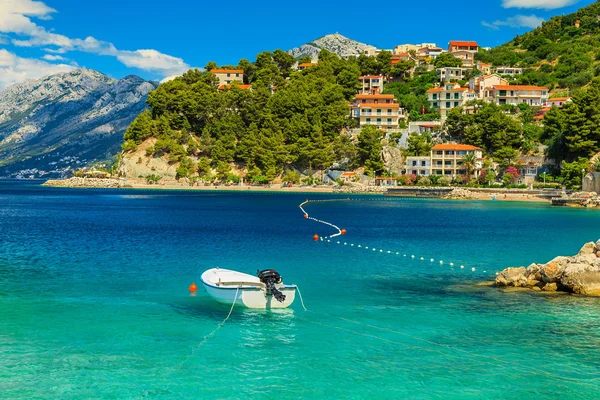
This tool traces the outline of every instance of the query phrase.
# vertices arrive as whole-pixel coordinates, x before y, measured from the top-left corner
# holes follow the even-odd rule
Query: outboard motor
[[[285,301],[286,297],[283,293],[276,288],[274,285],[282,283],[282,279],[280,275],[277,271],[273,270],[266,270],[258,271],[257,269],[257,274],[260,281],[266,285],[267,291],[267,295],[273,295],[277,301],[281,302]]]

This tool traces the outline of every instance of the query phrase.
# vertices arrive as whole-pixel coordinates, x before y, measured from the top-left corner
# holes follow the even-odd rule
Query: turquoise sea
[[[129,190],[76,190],[43,188],[30,184],[7,182],[0,184],[0,398],[215,399],[592,399],[600,397],[600,300],[584,297],[510,293],[474,285],[493,278],[498,270],[576,253],[584,242],[600,239],[600,211],[561,209],[539,204],[398,199],[356,195],[349,201],[309,204],[306,209],[312,216],[335,223],[349,232],[340,242],[314,242],[311,236],[335,233],[331,228],[303,219],[298,206],[304,199],[335,199],[334,195],[172,192]],[[201,290],[193,297],[186,289],[205,269],[217,266],[253,273],[258,269],[276,268],[286,282],[299,285],[308,311],[297,300],[290,309],[277,311],[234,309],[230,319],[215,331],[230,309],[215,303]]]

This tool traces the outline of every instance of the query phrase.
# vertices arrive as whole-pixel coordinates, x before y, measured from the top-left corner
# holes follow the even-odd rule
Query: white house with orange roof
[[[459,51],[469,51],[474,53],[478,51],[479,49],[479,45],[474,41],[450,41],[449,44],[448,48],[448,52],[453,53],[453,54]]]
[[[501,105],[509,104],[516,105],[523,103],[533,106],[544,106],[548,101],[548,88],[540,86],[512,85],[495,85],[485,89],[483,97],[486,101]]]
[[[474,57],[475,53],[471,51],[467,50],[459,50],[452,53],[455,57],[460,59],[462,63],[462,67],[465,68],[471,68],[471,69],[475,66],[475,62]]]
[[[433,110],[439,111],[442,119],[445,119],[448,113],[452,108],[464,106],[468,101],[475,100],[476,98],[475,92],[468,88],[464,88],[456,83],[447,83],[440,87],[432,88],[427,91],[427,95],[430,106]]]
[[[491,74],[492,69],[492,65],[478,61],[476,65],[476,67],[482,74],[487,75]]]
[[[554,106],[561,107],[568,102],[572,102],[572,101],[571,97],[558,97],[554,98],[549,98],[546,104],[546,107],[550,107]]]
[[[216,75],[219,80],[219,86],[224,85],[229,85],[234,82],[243,83],[244,77],[244,70],[224,69],[214,69],[210,71],[210,72]]]
[[[371,124],[384,130],[398,129],[399,118],[405,118],[403,110],[397,102],[393,94],[358,94],[352,107],[352,115],[358,119],[360,128]]]
[[[359,94],[378,94],[382,92],[384,85],[384,77],[381,75],[367,75],[363,76],[360,76],[359,79],[361,83],[361,86],[359,90]]]
[[[487,89],[495,85],[508,85],[508,81],[497,74],[490,74],[486,75],[480,75],[470,79],[469,84],[469,89],[474,91],[478,97],[483,98],[483,95]]]
[[[509,67],[503,66],[499,66],[495,68],[495,72],[500,75],[505,75],[512,76],[519,75],[523,74],[523,68]]]
[[[431,175],[453,177],[465,175],[467,172],[464,165],[464,157],[469,154],[474,154],[475,158],[474,168],[472,172],[472,177],[478,177],[483,167],[483,152],[481,148],[475,146],[462,144],[437,144],[432,147],[431,154]]]

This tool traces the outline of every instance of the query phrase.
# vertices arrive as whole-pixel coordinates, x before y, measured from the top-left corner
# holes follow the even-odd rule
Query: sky
[[[449,40],[475,40],[482,46],[494,47],[536,27],[553,16],[570,13],[595,1],[588,0],[454,0],[449,7],[447,0],[403,1],[368,6],[366,2],[353,0],[339,1],[305,0],[301,2],[285,2],[270,0],[255,2],[232,0],[226,2],[194,0],[0,0],[0,90],[12,84],[80,67],[94,69],[116,78],[134,74],[146,79],[160,80],[181,74],[190,68],[203,67],[210,60],[220,65],[235,64],[243,57],[253,61],[258,53],[279,48],[288,50],[330,33],[338,33],[355,40],[389,50],[399,44],[433,42],[445,48]]]

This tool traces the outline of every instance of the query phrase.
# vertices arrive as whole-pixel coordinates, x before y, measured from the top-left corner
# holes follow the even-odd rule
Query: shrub
[[[283,181],[295,184],[298,184],[300,181],[300,176],[298,172],[294,170],[288,170],[283,177]]]
[[[154,174],[152,174],[145,177],[147,184],[153,185],[151,184],[156,184],[163,178],[159,176]]]
[[[425,186],[427,186],[431,185],[432,181],[428,177],[424,176],[421,176],[418,181],[418,184]]]
[[[443,176],[438,180],[438,184],[442,186],[448,186],[451,184],[452,180],[450,177]]]
[[[121,147],[122,147],[122,151],[127,152],[137,149],[137,147],[136,143],[132,140],[131,139],[124,142]]]

